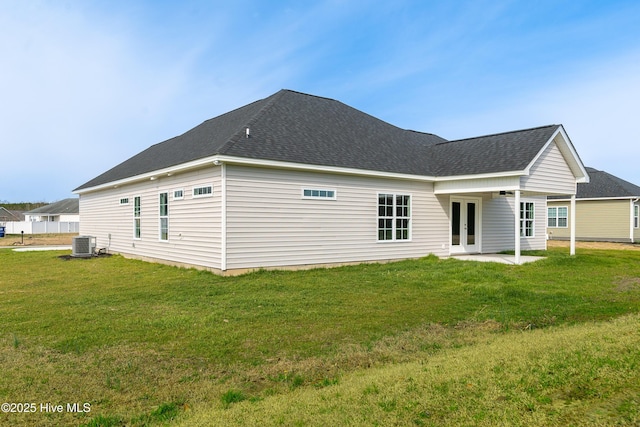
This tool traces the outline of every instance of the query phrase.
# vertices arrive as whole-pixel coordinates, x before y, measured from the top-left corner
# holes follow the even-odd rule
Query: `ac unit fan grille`
[[[79,236],[74,238],[72,244],[72,256],[80,256],[89,257],[93,255],[94,248],[93,237],[89,236]]]

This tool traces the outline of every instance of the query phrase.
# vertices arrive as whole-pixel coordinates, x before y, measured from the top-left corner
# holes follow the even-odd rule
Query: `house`
[[[20,212],[15,211],[11,211],[7,209],[4,207],[0,206],[0,224],[3,225],[7,222],[20,221],[23,216]]]
[[[79,198],[68,198],[28,211],[24,213],[26,221],[61,222],[79,222]]]
[[[640,241],[640,187],[619,178],[604,171],[600,171],[593,168],[586,168],[590,177],[590,182],[578,184],[576,199],[576,240],[592,241],[635,242]],[[548,199],[548,217],[547,232],[550,239],[566,240],[570,238],[571,214],[570,200],[565,197],[555,196]]]
[[[260,268],[294,268],[413,258],[434,254],[440,256],[515,250],[517,263],[522,249],[546,249],[547,195],[575,195],[577,183],[588,182],[588,174],[561,124],[449,142],[433,134],[401,129],[337,101],[284,89],[270,96],[206,121],[181,135],[152,146],[73,190],[80,196],[80,234],[97,237],[97,246],[132,257],[203,268],[225,274]]]

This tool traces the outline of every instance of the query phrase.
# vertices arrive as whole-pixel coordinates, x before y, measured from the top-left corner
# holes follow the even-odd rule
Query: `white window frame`
[[[133,240],[141,240],[141,196],[134,196],[133,211]]]
[[[206,185],[193,186],[192,189],[192,198],[199,198],[212,197],[213,195],[213,184],[204,184]],[[207,189],[205,188],[210,188],[210,192],[203,194],[196,194],[197,191],[203,189]]]
[[[535,238],[535,202],[530,202],[524,201],[520,203],[520,236],[526,238]],[[532,216],[529,219],[525,216],[530,212]],[[527,205],[531,205],[531,210],[527,210]],[[527,230],[531,230],[531,234],[527,236]],[[529,227],[527,223],[531,223]]]
[[[409,193],[379,192],[376,199],[377,219],[376,236],[377,234],[377,242],[410,242],[412,239],[412,205],[413,195]],[[408,206],[401,205],[400,209],[406,209],[406,214],[398,215],[398,197],[408,197]],[[392,205],[385,204],[385,210],[384,215],[381,215],[381,207],[380,200],[382,196],[388,200],[391,196]],[[406,229],[406,238],[398,237],[398,233]],[[400,221],[406,221],[406,227],[398,227]],[[391,238],[387,238],[387,233],[391,231]],[[390,205],[391,209],[391,216],[388,211]]]
[[[184,189],[182,188],[178,188],[180,189],[175,189],[172,191],[173,199],[174,200],[183,200],[184,198]],[[179,192],[181,194],[178,196],[175,194]]]
[[[301,195],[302,199],[317,200],[337,200],[337,192],[335,189],[323,188],[317,188],[305,187],[301,189]]]
[[[160,192],[158,195],[158,203],[159,222],[158,235],[159,241],[164,242],[169,242],[169,192]],[[162,203],[163,195],[165,198],[165,204]],[[163,206],[165,206],[165,209],[163,213]]]
[[[636,204],[634,204],[634,228],[640,228],[640,205]]]
[[[123,206],[124,205],[129,205],[129,197],[121,197],[119,201],[119,205]]]
[[[547,228],[568,228],[568,206],[551,206],[547,208]],[[566,214],[565,216],[560,216],[560,209],[564,209]],[[556,225],[550,225],[549,220],[554,219]],[[560,225],[560,220],[565,219],[565,225]],[[552,209],[555,210],[555,215],[551,216],[550,212]]]

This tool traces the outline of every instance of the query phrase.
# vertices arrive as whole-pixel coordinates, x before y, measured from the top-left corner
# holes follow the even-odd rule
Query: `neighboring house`
[[[40,207],[24,213],[26,221],[61,222],[79,222],[79,198],[67,198],[51,204]]]
[[[575,195],[577,182],[588,182],[588,174],[561,124],[449,142],[436,135],[401,129],[334,100],[285,90],[209,120],[179,136],[156,144],[73,190],[80,195],[80,235],[97,236],[97,246],[137,258],[201,267],[220,273],[233,273],[259,268],[284,268],[416,258],[432,254],[442,256],[515,250],[517,263],[522,249],[545,249],[547,195]]]
[[[9,210],[3,207],[0,207],[0,225],[6,225],[7,222],[21,221],[22,214],[18,212],[12,211]]]
[[[632,242],[640,241],[640,187],[621,179],[606,172],[590,168],[586,168],[590,177],[590,183],[579,183],[576,198],[576,239],[587,241],[599,241]],[[567,198],[550,197],[548,201],[548,225],[547,232],[550,239],[566,240],[570,238],[571,212],[570,202]]]

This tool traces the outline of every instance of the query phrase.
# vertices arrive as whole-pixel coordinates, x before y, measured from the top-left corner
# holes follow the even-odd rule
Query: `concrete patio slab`
[[[69,246],[63,245],[65,246],[43,246],[23,247],[19,247],[17,248],[13,247],[13,251],[18,252],[40,251],[44,251],[71,250],[73,246]]]
[[[505,264],[509,264],[516,265],[515,259],[515,255],[499,254],[472,254],[470,255],[455,255],[450,257],[452,258],[466,261],[489,262],[493,262]],[[523,264],[537,261],[545,258],[546,257],[532,256],[524,256],[524,255],[520,257],[520,264]]]

